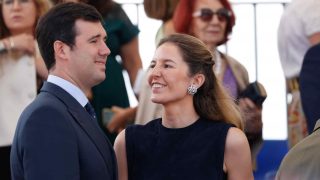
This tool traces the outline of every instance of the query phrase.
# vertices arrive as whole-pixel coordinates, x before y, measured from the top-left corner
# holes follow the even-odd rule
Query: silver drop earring
[[[197,90],[197,87],[194,85],[190,85],[187,89],[188,94],[192,95],[196,94]]]

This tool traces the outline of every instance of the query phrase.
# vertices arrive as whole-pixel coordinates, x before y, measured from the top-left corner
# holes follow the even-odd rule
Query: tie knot
[[[88,102],[85,106],[86,111],[95,119],[96,119],[96,114],[94,109],[92,105]]]

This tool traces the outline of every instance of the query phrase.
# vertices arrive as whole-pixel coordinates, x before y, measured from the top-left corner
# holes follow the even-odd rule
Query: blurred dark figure
[[[320,99],[320,82],[318,78],[320,77],[320,70],[319,72],[320,64],[320,44],[314,46],[308,50],[304,58],[303,63],[300,74],[300,84],[301,100],[303,109],[307,120],[308,126],[309,127],[311,127],[315,125],[317,120],[320,118],[320,112],[319,107],[320,107],[319,103]]]

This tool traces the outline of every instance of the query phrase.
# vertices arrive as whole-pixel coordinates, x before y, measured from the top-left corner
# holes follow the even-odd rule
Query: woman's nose
[[[161,67],[159,65],[155,65],[151,70],[151,71],[150,75],[153,76],[160,76],[161,74]]]

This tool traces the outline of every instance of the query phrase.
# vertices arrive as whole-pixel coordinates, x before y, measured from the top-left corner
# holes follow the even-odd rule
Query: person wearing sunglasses
[[[250,145],[253,167],[255,170],[255,159],[262,145],[262,107],[254,103],[248,98],[239,98],[239,96],[244,89],[248,86],[249,82],[248,73],[244,66],[239,63],[238,61],[226,54],[222,53],[217,50],[217,47],[227,42],[229,34],[232,32],[232,29],[235,24],[235,16],[230,3],[226,0],[181,0],[177,6],[173,19],[176,32],[189,34],[194,36],[203,41],[216,57],[216,63],[213,69],[216,75],[222,82],[233,98],[237,100],[240,109],[244,116],[245,131]]]

